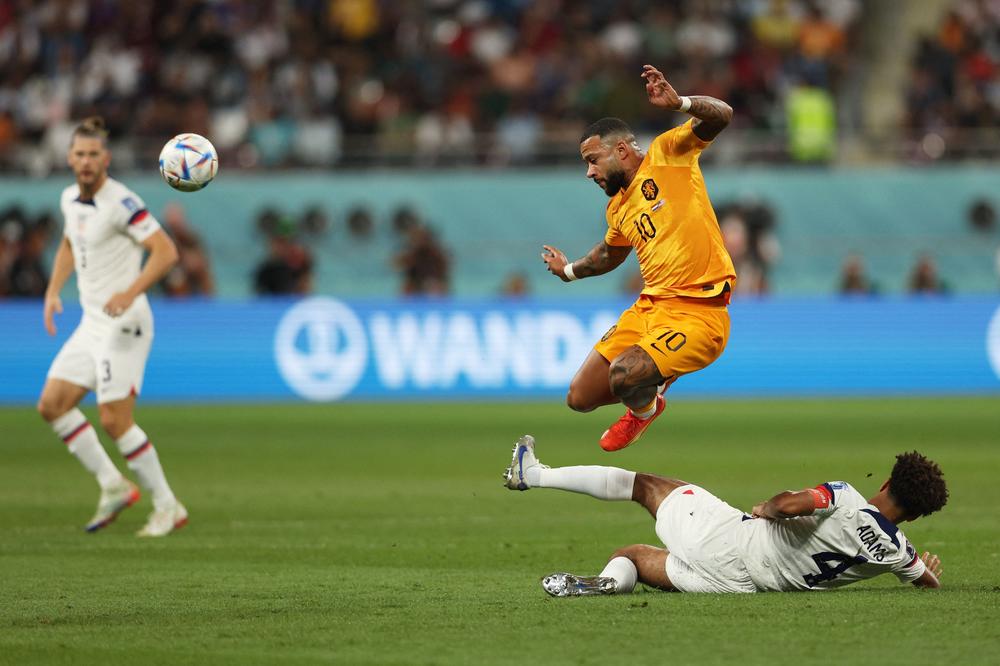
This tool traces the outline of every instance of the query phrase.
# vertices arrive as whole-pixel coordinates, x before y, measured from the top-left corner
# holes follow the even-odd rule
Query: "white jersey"
[[[160,229],[159,224],[147,210],[141,198],[119,182],[109,177],[91,200],[81,200],[78,185],[74,184],[63,191],[60,203],[65,222],[64,234],[72,247],[80,299],[86,318],[111,321],[101,310],[113,294],[125,291],[139,275],[144,251],[140,244]],[[132,307],[148,308],[148,302],[144,294],[136,299]]]
[[[847,482],[831,481],[816,487],[829,504],[812,515],[783,520],[748,519],[740,525],[738,547],[751,578],[759,590],[802,590],[835,588],[892,571],[902,582],[911,582],[924,574],[925,566],[901,530],[883,515]]]

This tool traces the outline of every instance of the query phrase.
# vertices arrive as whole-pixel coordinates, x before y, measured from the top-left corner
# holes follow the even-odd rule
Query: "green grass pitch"
[[[1000,664],[1000,398],[948,399],[676,401],[636,446],[615,454],[601,453],[595,441],[619,408],[579,416],[557,403],[181,407],[141,406],[138,418],[155,443],[176,491],[191,511],[191,525],[161,541],[134,538],[149,509],[148,497],[100,534],[86,535],[81,528],[95,506],[98,488],[30,409],[0,409],[0,664],[602,664],[781,664],[785,663]],[[676,476],[705,486],[742,509],[781,490],[845,478],[865,493],[876,491],[899,451],[916,448],[942,463],[952,496],[944,512],[903,528],[919,548],[939,552],[945,565],[942,591],[913,590],[889,576],[835,592],[731,596],[670,594],[648,591],[617,597],[550,600],[537,584],[541,575],[557,570],[596,574],[615,547],[637,542],[656,543],[651,520],[639,506],[553,491],[509,492],[499,481],[514,438],[525,432],[536,434],[540,459],[552,465],[607,464]]]

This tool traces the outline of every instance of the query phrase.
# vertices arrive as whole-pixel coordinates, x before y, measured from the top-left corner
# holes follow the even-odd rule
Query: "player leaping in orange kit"
[[[543,257],[549,271],[565,282],[606,273],[620,265],[634,247],[645,286],[637,300],[595,346],[571,382],[566,403],[576,411],[587,412],[604,405],[622,402],[629,410],[601,436],[600,446],[607,451],[619,450],[634,442],[666,406],[661,393],[678,377],[702,369],[719,357],[727,343],[730,327],[727,305],[736,279],[734,267],[723,241],[698,163],[699,155],[729,123],[733,113],[730,105],[709,96],[680,97],[658,69],[646,64],[642,73],[651,105],[690,114],[694,118],[656,137],[644,155],[627,123],[615,118],[605,118],[589,126],[581,138],[580,152],[587,165],[587,175],[611,197],[605,213],[608,227],[605,238],[585,256],[571,263],[559,249],[545,244]]]

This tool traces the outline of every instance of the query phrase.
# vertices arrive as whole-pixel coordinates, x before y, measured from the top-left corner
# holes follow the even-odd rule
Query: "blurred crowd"
[[[452,293],[453,254],[417,209],[404,204],[380,221],[366,205],[351,206],[335,221],[323,207],[314,206],[293,217],[274,207],[259,211],[254,225],[261,242],[259,261],[246,256],[251,292],[259,296],[304,295],[313,293],[316,264],[314,249],[337,246],[345,252],[368,251],[376,236],[393,248],[385,266],[374,267],[397,275],[399,296],[442,296]],[[724,242],[737,270],[736,295],[765,295],[773,292],[772,273],[782,257],[776,213],[768,202],[748,197],[720,204],[716,211]],[[16,205],[0,211],[0,297],[42,297],[46,290],[52,253],[61,234],[61,223],[49,211],[32,216]],[[157,217],[179,249],[179,262],[154,290],[157,294],[172,298],[216,295],[216,286],[209,251],[178,202],[168,203]],[[845,257],[834,289],[839,293],[869,295],[902,291],[913,294],[945,294],[953,291],[929,251],[917,256],[908,274],[883,287],[870,274],[862,252],[854,252]],[[973,200],[968,207],[964,230],[955,232],[996,246],[1000,223],[994,202],[986,197]],[[533,294],[532,281],[551,278],[543,274],[529,276],[518,270],[507,272],[496,266],[496,295],[519,298]],[[622,274],[621,294],[636,295],[643,287],[642,277],[637,271]],[[1000,251],[998,247],[995,268],[1000,287]]]
[[[225,160],[245,167],[393,162],[396,158],[418,163],[513,162],[544,160],[546,142],[558,142],[561,157],[585,124],[603,115],[621,116],[649,134],[663,130],[664,116],[647,105],[639,74],[641,63],[655,63],[681,93],[715,95],[738,107],[737,126],[761,130],[805,126],[810,137],[829,119],[831,100],[849,66],[861,9],[860,0],[444,0],[274,0],[261,2],[177,0],[0,0],[0,166],[42,173],[61,166],[74,119],[98,113],[109,122],[119,168],[150,163],[166,138],[182,131],[209,135]],[[807,160],[817,147],[791,146]]]
[[[906,98],[906,126],[912,137],[923,144],[931,157],[940,157],[946,150],[949,157],[975,156],[984,148],[981,139],[967,132],[981,128],[997,128],[1000,124],[1000,0],[958,0],[942,20],[936,32],[923,37],[912,63]]]
[[[297,219],[272,208],[261,211],[257,218],[257,230],[267,245],[267,254],[253,271],[253,290],[258,295],[304,295],[312,292],[315,260],[309,248],[311,244],[321,242],[330,231],[331,224],[329,216],[321,207],[311,207]],[[451,256],[449,250],[441,243],[432,227],[410,206],[401,206],[391,216],[390,225],[396,250],[387,269],[395,271],[400,277],[399,293],[404,296],[429,295],[447,295],[450,291]],[[367,207],[358,205],[348,211],[343,220],[348,245],[356,247],[371,240],[376,230],[375,216]]]
[[[936,261],[930,252],[924,252],[918,256],[906,279],[905,292],[916,295],[943,295],[951,292],[951,286],[939,273]],[[847,256],[843,261],[837,289],[841,295],[879,295],[882,291],[881,285],[870,276],[863,255],[858,251]],[[972,202],[968,209],[966,219],[967,231],[984,242],[996,244],[993,234],[998,230],[997,212],[990,199],[982,198]],[[995,273],[1000,285],[1000,247],[998,245],[994,260]]]
[[[49,268],[45,259],[45,254],[51,240],[59,235],[60,224],[48,211],[33,217],[17,206],[11,206],[0,212],[0,297],[36,297],[44,295],[48,280]]]

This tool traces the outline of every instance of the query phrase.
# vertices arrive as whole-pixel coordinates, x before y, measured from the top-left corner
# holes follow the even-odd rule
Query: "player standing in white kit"
[[[49,335],[55,335],[54,314],[63,312],[59,292],[75,268],[84,317],[51,364],[37,409],[84,467],[95,476],[102,490],[97,510],[85,529],[92,532],[104,527],[140,498],[138,487],[125,478],[103,448],[93,427],[76,405],[90,391],[96,392],[102,428],[112,437],[142,486],[151,493],[154,510],[138,536],[164,536],[187,523],[187,511],[170,489],[151,441],[132,418],[153,336],[153,317],[145,292],[168,272],[179,256],[173,242],[147,210],[139,197],[107,174],[110,158],[103,119],[95,117],[84,120],[74,131],[67,159],[77,182],[63,191],[60,203],[65,222],[64,235],[54,259],[53,268],[44,303],[44,323]],[[144,251],[150,254],[143,266]]]

